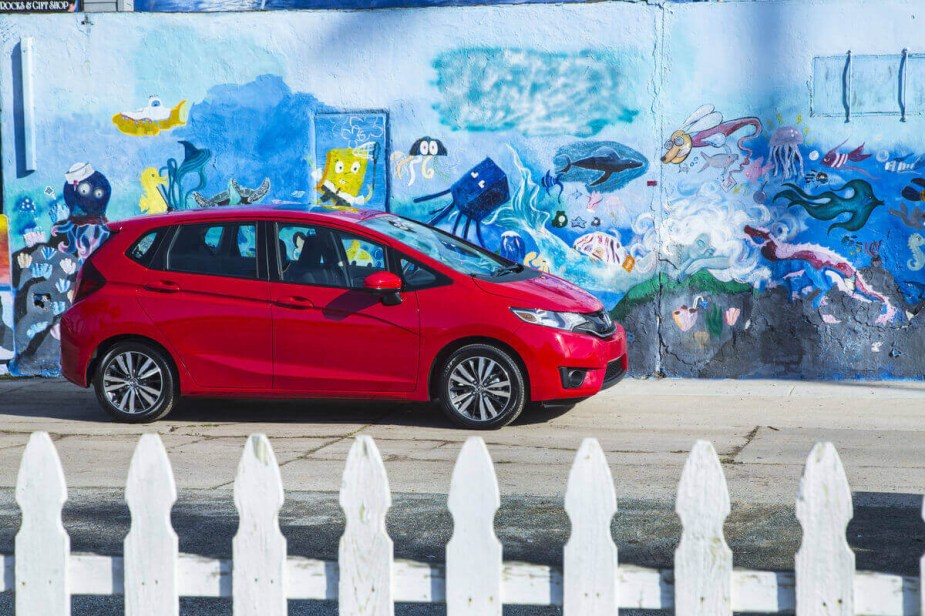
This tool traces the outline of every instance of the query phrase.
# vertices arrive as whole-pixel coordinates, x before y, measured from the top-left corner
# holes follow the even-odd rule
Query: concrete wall
[[[575,281],[596,294],[628,328],[635,373],[678,376],[921,377],[925,363],[923,216],[916,167],[925,167],[917,57],[898,54],[916,51],[915,5],[897,2],[762,3],[651,5],[623,2],[362,11],[97,15],[89,26],[76,16],[6,17],[2,44],[3,200],[11,231],[17,373],[53,373],[57,368],[56,314],[68,306],[73,267],[106,236],[105,221],[221,198],[232,182],[254,190],[268,181],[267,202],[317,203],[319,177],[331,152],[358,157],[367,163],[354,195],[369,205],[426,221],[448,201],[445,197],[414,204],[413,199],[447,189],[487,157],[499,168],[511,198],[492,204],[480,230],[486,247]],[[20,37],[34,38],[35,170],[28,169],[18,67]],[[158,121],[135,121],[153,95],[173,113]],[[852,50],[853,95],[841,106],[846,51]],[[462,235],[466,212],[455,209],[438,223]],[[95,188],[84,198],[66,187],[66,174]],[[907,74],[905,117],[901,119],[900,72]],[[420,141],[435,147],[421,155]]]

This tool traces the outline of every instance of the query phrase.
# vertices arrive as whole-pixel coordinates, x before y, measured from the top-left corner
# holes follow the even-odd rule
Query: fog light
[[[588,370],[583,369],[563,368],[565,367],[559,369],[563,387],[567,389],[574,389],[579,387],[583,384],[587,371]]]

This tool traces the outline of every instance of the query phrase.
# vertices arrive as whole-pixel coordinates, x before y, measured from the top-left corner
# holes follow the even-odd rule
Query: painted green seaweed
[[[715,339],[720,337],[723,331],[724,323],[723,311],[720,307],[714,304],[709,307],[706,316],[706,325],[711,338]]]
[[[664,273],[631,287],[624,296],[610,312],[612,318],[616,321],[622,321],[635,307],[653,301],[658,294],[660,289],[664,292],[683,289],[699,293],[708,293],[716,296],[721,295],[734,295],[754,292],[754,287],[750,284],[733,281],[722,281],[706,270],[701,270],[681,282],[671,278]]]

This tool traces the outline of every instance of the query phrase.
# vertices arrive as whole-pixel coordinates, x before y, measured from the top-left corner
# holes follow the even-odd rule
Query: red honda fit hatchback
[[[111,224],[112,236],[81,268],[72,305],[61,321],[62,369],[67,379],[83,387],[94,386],[100,404],[116,419],[131,422],[152,421],[167,415],[181,396],[372,398],[439,402],[450,419],[468,428],[497,428],[514,420],[529,402],[569,401],[590,396],[620,380],[627,371],[626,337],[593,296],[556,277],[532,270],[432,227],[382,212],[232,207],[137,218]]]

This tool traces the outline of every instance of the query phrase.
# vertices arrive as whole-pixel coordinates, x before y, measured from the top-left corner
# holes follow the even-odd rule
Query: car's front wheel
[[[506,352],[496,347],[484,344],[472,344],[459,348],[448,357],[439,375],[439,398],[444,413],[455,423],[467,428],[484,429],[500,428],[514,421],[524,409],[526,402],[525,378],[522,370],[516,361]]]
[[[179,396],[178,384],[170,359],[158,348],[140,341],[127,341],[115,345],[108,350],[98,365],[94,379],[94,387],[99,404],[117,421],[132,423],[142,423],[154,421],[167,415],[174,407]]]

